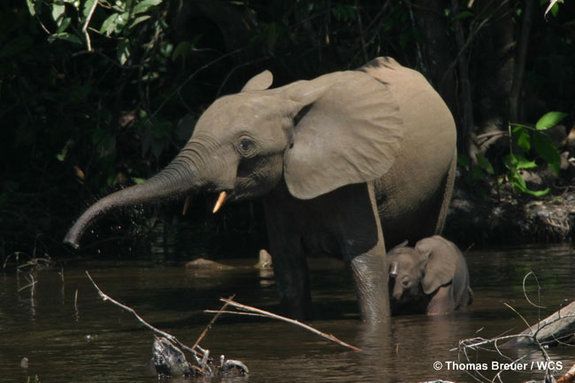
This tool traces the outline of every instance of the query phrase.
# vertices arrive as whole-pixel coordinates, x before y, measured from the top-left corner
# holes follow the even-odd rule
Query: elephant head
[[[284,181],[292,196],[302,199],[310,199],[348,184],[370,181],[387,172],[394,162],[402,139],[402,123],[394,97],[387,86],[367,73],[359,71],[334,72],[308,81],[298,81],[279,88],[269,89],[274,79],[269,71],[264,71],[247,82],[240,93],[223,97],[215,101],[199,118],[189,141],[170,164],[143,184],[132,186],[102,198],[86,210],[67,233],[64,241],[77,248],[84,230],[98,217],[112,210],[131,205],[183,197],[201,191],[220,193],[213,212],[218,210],[225,200],[235,200],[263,195]]]
[[[422,294],[431,295],[440,287],[451,282],[457,274],[459,258],[459,251],[450,247],[446,250],[442,248],[451,244],[439,236],[433,236],[416,242],[415,247],[408,247],[405,242],[389,251],[390,276],[393,283],[392,297],[397,301],[403,301],[418,297]]]

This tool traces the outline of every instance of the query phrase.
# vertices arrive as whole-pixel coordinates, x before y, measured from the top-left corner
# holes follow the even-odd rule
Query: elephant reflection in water
[[[422,239],[416,243],[414,247],[408,247],[406,241],[391,250],[388,255],[388,259],[390,266],[390,283],[391,305],[392,314],[410,314],[425,313],[429,315],[440,315],[463,309],[472,302],[472,291],[469,285],[469,274],[465,258],[455,244],[440,236],[436,235]]]

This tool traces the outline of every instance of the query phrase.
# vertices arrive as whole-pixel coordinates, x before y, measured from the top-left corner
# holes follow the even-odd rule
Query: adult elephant
[[[362,318],[369,322],[384,321],[389,315],[388,278],[384,239],[390,247],[405,239],[414,240],[439,232],[442,228],[452,191],[456,158],[456,134],[453,119],[445,104],[420,73],[403,67],[391,58],[377,58],[357,70],[330,73],[308,81],[299,81],[271,90],[272,74],[267,70],[249,80],[240,93],[219,98],[201,116],[188,143],[167,167],[144,183],[127,188],[103,198],[87,209],[66,235],[65,242],[77,247],[82,233],[96,218],[111,210],[130,205],[189,195],[202,190],[220,194],[213,211],[218,210],[224,201],[263,196],[270,245],[277,284],[283,304],[293,316],[300,318],[309,316],[311,302],[305,255],[320,252],[339,255],[349,263],[353,274]]]

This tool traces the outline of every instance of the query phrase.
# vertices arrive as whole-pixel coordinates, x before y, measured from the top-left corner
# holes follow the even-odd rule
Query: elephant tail
[[[452,198],[455,180],[456,173],[457,157],[457,150],[455,147],[454,152],[448,173],[446,179],[442,202],[435,228],[435,234],[441,234],[443,230],[445,222],[448,212],[450,203]]]

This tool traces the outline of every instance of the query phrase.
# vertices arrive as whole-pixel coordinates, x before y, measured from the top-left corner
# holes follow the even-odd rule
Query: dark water
[[[447,361],[458,361],[457,345],[460,339],[480,336],[488,338],[508,332],[520,332],[526,325],[505,303],[511,305],[531,323],[553,311],[565,300],[575,300],[574,250],[567,246],[557,247],[509,249],[504,251],[471,251],[467,256],[476,300],[468,312],[441,318],[410,316],[393,318],[392,329],[369,330],[359,322],[351,282],[346,270],[334,260],[312,260],[311,277],[318,319],[312,323],[315,327],[365,349],[362,353],[352,352],[288,324],[245,318],[224,318],[216,324],[202,344],[214,354],[241,360],[250,367],[250,377],[234,381],[270,382],[415,382],[440,378],[463,382],[475,380],[462,371],[446,371]],[[210,318],[202,309],[219,307],[218,297],[236,294],[236,301],[276,311],[275,287],[248,267],[256,259],[239,262],[246,268],[209,274],[188,272],[182,267],[154,266],[132,262],[84,263],[80,266],[65,265],[63,279],[57,270],[40,271],[33,297],[30,289],[17,290],[27,284],[24,273],[0,272],[0,382],[33,382],[36,378],[41,382],[157,382],[156,377],[146,368],[151,353],[152,335],[129,315],[111,304],[102,302],[83,273],[86,268],[106,293],[133,307],[149,322],[176,335],[185,343],[192,344]],[[523,299],[522,277],[531,270],[536,273],[541,284],[541,304],[548,306],[540,314]],[[564,372],[575,363],[575,348],[562,346],[548,350],[551,358],[562,363]],[[504,382],[520,382],[539,377],[534,370],[523,373],[502,373]],[[481,372],[490,380],[497,372],[490,369],[491,360],[505,361],[495,354],[482,353],[477,361],[489,363],[489,369]],[[506,351],[514,359],[524,355],[526,364],[541,359],[540,354],[526,350]],[[531,279],[527,285],[531,299],[537,301],[537,291]],[[432,364],[436,361],[443,362],[443,370],[435,371]],[[20,359],[29,358],[29,368],[20,368]],[[476,354],[470,352],[469,358],[475,362]],[[78,290],[77,305],[73,304]]]

